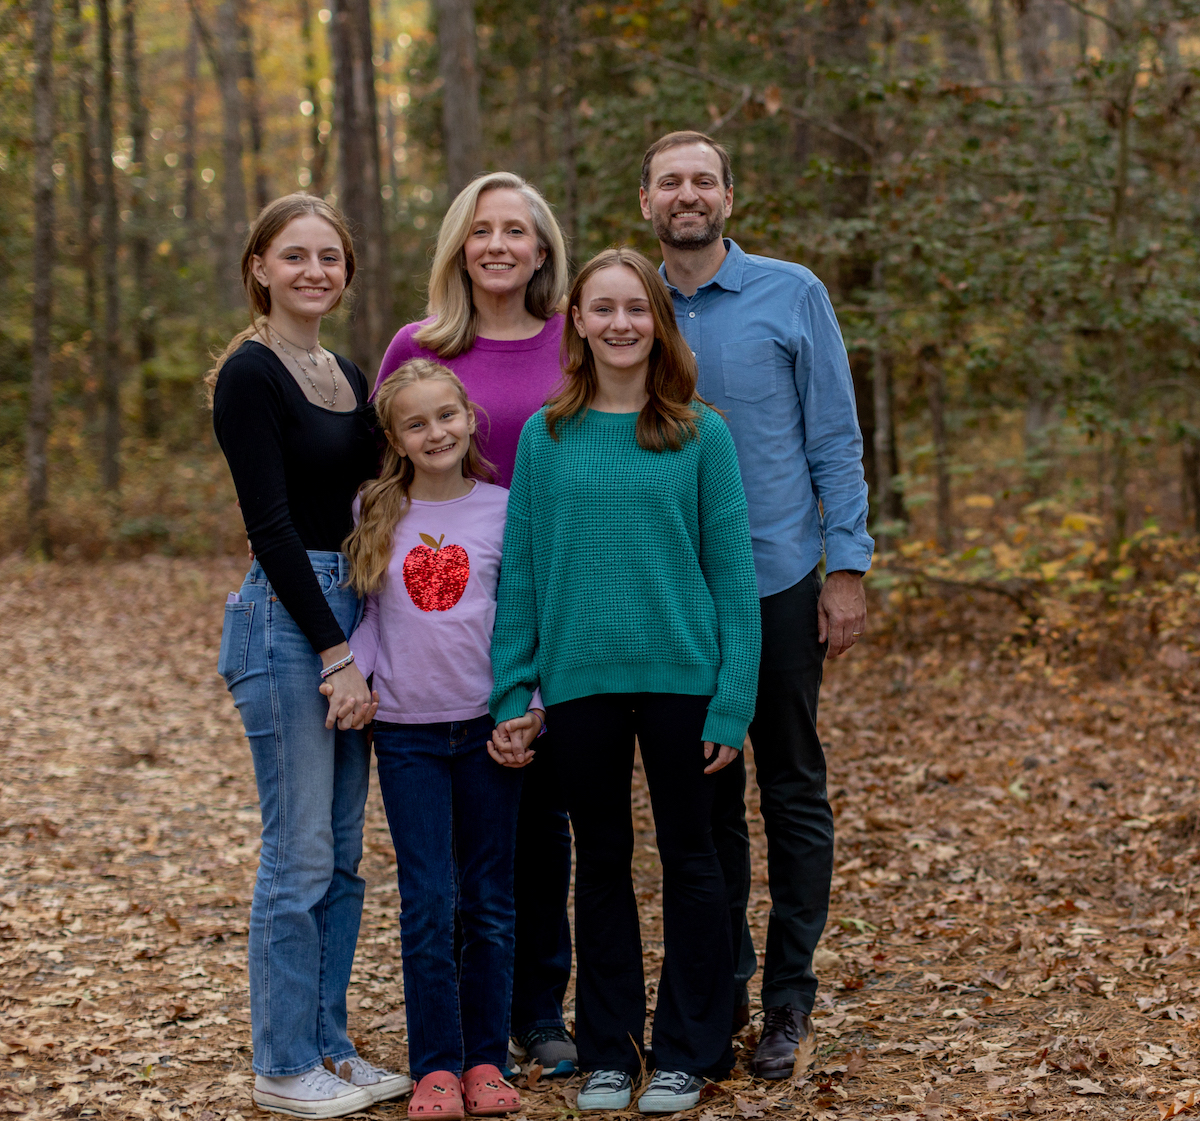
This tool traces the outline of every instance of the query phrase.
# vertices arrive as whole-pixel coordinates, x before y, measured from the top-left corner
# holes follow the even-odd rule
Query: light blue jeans
[[[240,590],[241,602],[227,603],[218,667],[240,713],[251,748],[262,815],[262,846],[249,926],[249,970],[254,1072],[278,1078],[308,1071],[328,1057],[338,1063],[356,1053],[347,1033],[346,995],[359,930],[365,882],[358,874],[371,754],[363,731],[326,730],[327,701],[319,692],[321,660],[275,594],[260,565],[255,560]],[[346,636],[360,618],[360,600],[347,585],[348,561],[340,552],[308,552],[325,596]]]

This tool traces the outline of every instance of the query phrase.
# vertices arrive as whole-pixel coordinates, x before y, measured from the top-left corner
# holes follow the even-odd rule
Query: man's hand
[[[497,725],[487,745],[489,755],[498,763],[509,768],[521,768],[534,759],[535,752],[528,747],[537,737],[543,725],[542,714],[538,709],[532,709],[523,716],[504,721]]]
[[[828,575],[818,601],[818,642],[828,642],[827,658],[834,659],[849,650],[857,641],[865,629],[866,613],[866,602],[861,576],[847,571],[836,571]]]
[[[717,745],[710,741],[704,741],[703,747],[705,759],[712,759],[710,765],[704,769],[704,774],[711,774],[724,768],[736,759],[739,750],[724,744]],[[716,749],[716,759],[712,757]]]

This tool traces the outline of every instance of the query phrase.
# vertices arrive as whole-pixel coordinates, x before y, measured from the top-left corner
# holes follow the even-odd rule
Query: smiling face
[[[471,437],[477,427],[474,413],[465,406],[455,386],[450,382],[437,378],[426,378],[407,386],[396,394],[389,410],[391,421],[387,434],[388,441],[398,454],[410,459],[417,475],[442,476],[452,472],[462,474],[461,465],[469,450]]]
[[[654,156],[649,171],[649,187],[639,191],[643,217],[651,221],[655,234],[664,245],[681,250],[705,248],[721,236],[725,220],[732,213],[733,191],[723,185],[720,156],[704,143],[690,143],[667,148]]]
[[[251,263],[252,274],[270,293],[272,311],[281,310],[301,319],[323,316],[336,305],[346,286],[346,263],[344,247],[336,230],[327,220],[307,213],[290,221],[271,242],[263,254],[253,256]]]
[[[571,307],[572,320],[579,335],[587,341],[600,375],[607,373],[628,376],[631,372],[647,370],[656,335],[651,305],[643,281],[632,268],[620,264],[598,270],[585,282],[577,305]]]
[[[510,189],[494,189],[480,195],[464,248],[467,271],[473,286],[496,296],[509,295],[524,290],[546,257],[546,251],[539,246],[535,225],[527,203],[518,191]]]

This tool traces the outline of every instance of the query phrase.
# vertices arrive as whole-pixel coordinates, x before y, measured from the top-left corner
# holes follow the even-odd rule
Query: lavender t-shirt
[[[414,334],[433,319],[407,324],[396,335],[385,353],[375,385],[376,392],[384,379],[406,361],[418,357],[436,360],[454,371],[462,381],[472,402],[480,408],[477,437],[483,454],[497,469],[497,484],[510,486],[519,437],[524,424],[545,402],[562,380],[559,355],[565,317],[556,313],[539,334],[525,340],[499,340],[477,337],[472,348],[448,360],[414,342]]]
[[[373,685],[380,697],[377,719],[397,723],[434,723],[470,720],[486,714],[493,681],[490,654],[508,494],[503,487],[477,482],[465,497],[442,502],[412,501],[396,528],[392,555],[383,587],[366,597],[364,617],[348,641],[363,676],[374,674]]]

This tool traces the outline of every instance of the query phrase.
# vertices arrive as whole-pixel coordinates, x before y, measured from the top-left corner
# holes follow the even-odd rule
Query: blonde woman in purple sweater
[[[427,318],[400,329],[382,360],[375,387],[413,358],[432,359],[451,369],[461,380],[472,403],[480,408],[476,437],[480,452],[496,467],[496,483],[509,486],[521,429],[559,385],[563,316],[557,311],[568,287],[568,262],[562,232],[547,202],[534,187],[515,174],[496,172],[478,176],[452,201],[440,229],[430,278]],[[571,842],[565,802],[551,782],[547,765],[535,762],[526,768],[518,821],[515,882],[516,932],[511,1031],[531,1061],[543,1066],[543,1076],[572,1074],[576,1068],[576,1046],[563,1023],[562,1003],[570,972],[572,951],[567,909],[571,862]]]

